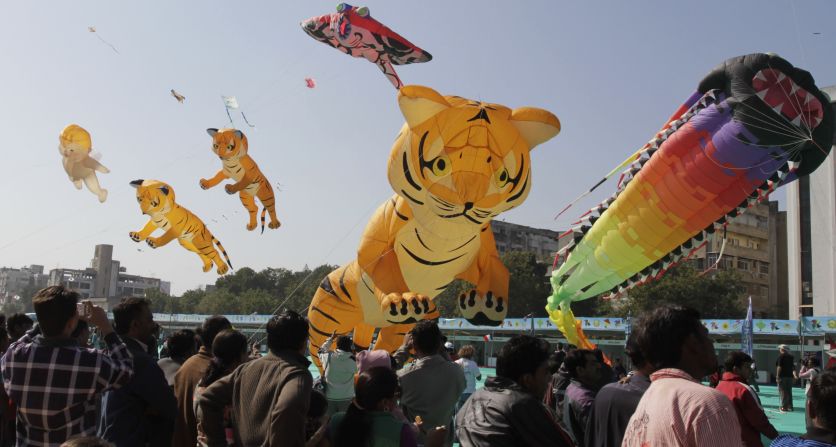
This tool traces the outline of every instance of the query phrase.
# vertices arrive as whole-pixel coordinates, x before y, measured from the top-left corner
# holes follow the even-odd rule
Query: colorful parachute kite
[[[581,346],[588,343],[576,327],[569,303],[605,294],[619,295],[630,288],[660,276],[681,258],[688,256],[705,244],[706,236],[723,227],[750,206],[766,198],[775,188],[812,172],[825,160],[831,148],[834,125],[829,99],[817,88],[811,75],[775,55],[753,54],[727,60],[708,74],[700,83],[697,91],[681,106],[657,135],[630,159],[632,163],[624,173],[615,194],[585,214],[572,230],[573,242],[559,256],[569,256],[551,275],[553,291],[546,308],[552,319],[572,343]]]
[[[249,214],[249,222],[246,227],[248,231],[257,228],[256,215],[258,208],[255,202],[255,196],[259,199],[263,206],[261,217],[261,231],[264,232],[265,220],[265,213],[269,212],[270,216],[269,228],[274,229],[280,226],[275,209],[275,198],[272,186],[253,159],[248,154],[248,142],[246,137],[240,130],[232,129],[220,129],[211,128],[206,130],[213,140],[213,152],[222,160],[222,169],[215,174],[211,179],[200,179],[199,184],[202,189],[208,189],[217,185],[226,178],[233,179],[235,183],[225,185],[225,191],[229,194],[238,193],[241,201]]]
[[[302,28],[308,35],[345,53],[354,57],[362,57],[377,65],[396,88],[400,89],[403,85],[392,65],[401,65],[431,61],[432,56],[371,17],[368,7],[357,8],[346,3],[340,3],[337,7],[337,13],[314,17],[301,22]]]
[[[97,196],[100,202],[104,202],[108,194],[107,190],[100,187],[96,172],[109,173],[110,171],[98,161],[90,156],[92,148],[92,142],[90,134],[83,128],[75,124],[71,124],[63,129],[59,137],[59,151],[63,158],[63,166],[70,180],[79,191],[82,187],[82,182],[86,185],[88,190]]]
[[[441,95],[428,87],[406,86],[399,91],[398,103],[407,122],[393,145],[388,164],[388,177],[395,194],[380,206],[365,229],[356,259],[332,272],[320,284],[309,309],[311,350],[317,347],[334,332],[344,334],[354,331],[354,344],[363,348],[370,346],[375,328],[381,328],[374,348],[393,351],[401,344],[403,336],[418,320],[439,317],[433,300],[455,279],[463,279],[476,287],[458,297],[457,305],[462,315],[475,324],[496,326],[501,324],[508,310],[509,273],[499,258],[490,226],[492,217],[522,204],[531,188],[531,149],[555,136],[561,128],[558,119],[548,111],[532,108],[511,109],[500,105]]]
[[[175,203],[175,193],[169,184],[156,180],[136,180],[129,183],[136,189],[136,197],[142,212],[150,217],[149,221],[139,232],[129,232],[130,238],[136,242],[145,241],[152,248],[158,248],[167,244],[176,238],[182,247],[199,255],[203,263],[203,271],[207,272],[212,269],[213,263],[217,266],[217,274],[223,275],[231,268],[232,264],[225,250],[219,241],[210,232],[201,219],[185,208]],[[152,232],[160,228],[164,233],[158,237],[151,237]],[[222,253],[226,264],[219,254],[218,250]]]

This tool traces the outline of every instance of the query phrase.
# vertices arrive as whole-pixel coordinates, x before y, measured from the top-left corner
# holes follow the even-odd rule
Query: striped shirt
[[[636,410],[629,422],[621,447],[700,447],[704,446],[719,447],[739,447],[741,443],[741,433],[734,407],[726,396],[718,391],[701,384],[687,373],[679,369],[670,368],[657,371],[651,375],[651,385],[642,397]]]
[[[34,328],[8,348],[0,362],[5,389],[17,408],[17,446],[58,446],[73,435],[96,435],[96,399],[105,390],[120,387],[129,382],[133,374],[133,360],[125,345],[116,333],[110,333],[104,339],[110,352],[80,348],[75,339],[36,337]]]

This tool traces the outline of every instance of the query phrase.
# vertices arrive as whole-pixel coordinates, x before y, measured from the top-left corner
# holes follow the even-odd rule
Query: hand
[[[411,332],[406,334],[403,340],[402,346],[405,350],[410,351],[413,349],[413,343],[412,336]]]
[[[90,304],[89,309],[89,313],[86,320],[90,324],[99,328],[103,337],[114,331],[110,322],[104,309],[99,306]]]

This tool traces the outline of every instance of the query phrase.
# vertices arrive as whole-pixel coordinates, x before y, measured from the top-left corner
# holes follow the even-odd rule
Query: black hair
[[[146,308],[150,309],[150,302],[144,298],[130,297],[123,300],[113,308],[114,328],[116,334],[123,335],[128,333],[132,322],[136,321],[143,313]]]
[[[15,313],[6,319],[6,324],[7,328],[11,329],[20,326],[31,326],[35,323],[30,317],[23,313]]]
[[[564,357],[555,352],[553,352],[548,359],[548,363],[547,368],[549,374],[553,374],[557,372],[562,364],[563,361],[561,357]]]
[[[195,332],[189,329],[184,329],[173,332],[169,337],[167,341],[168,351],[170,357],[175,358],[184,357],[190,353],[193,353],[195,346]]]
[[[432,320],[421,320],[415,325],[411,331],[413,344],[421,353],[428,355],[432,355],[437,353],[442,344],[442,334],[436,322]]]
[[[816,422],[824,428],[830,431],[836,431],[836,370],[831,368],[825,371],[812,380],[808,395],[809,404],[816,416]]]
[[[550,354],[548,343],[541,339],[526,335],[518,335],[511,338],[501,349],[497,356],[496,369],[497,376],[511,379],[519,384],[523,375],[528,374],[534,374],[541,365],[548,360]]]
[[[212,352],[213,357],[199,385],[206,387],[210,385],[220,378],[232,372],[231,371],[248,352],[247,339],[241,332],[230,329],[219,332],[214,340]]]
[[[398,377],[396,373],[389,368],[381,367],[374,367],[360,374],[355,385],[355,397],[336,430],[335,447],[350,446],[366,446],[372,444],[371,439],[372,422],[368,413],[376,410],[376,408],[381,401],[388,398],[394,398],[399,388]]]
[[[630,360],[632,364],[634,369],[641,369],[646,365],[646,361],[637,343],[637,331],[633,331],[628,338],[625,345],[625,354]]]
[[[725,371],[732,372],[734,367],[740,368],[746,363],[752,363],[753,361],[752,357],[745,353],[741,351],[732,351],[734,352],[729,352],[724,363]]]
[[[590,355],[595,356],[595,351],[584,349],[579,349],[570,352],[565,358],[564,361],[565,368],[571,378],[577,378],[577,370],[578,368],[587,366],[587,356]]]
[[[223,330],[231,329],[232,325],[226,317],[219,315],[214,315],[205,319],[200,329],[199,334],[200,339],[203,346],[206,350],[211,352],[215,336]]]
[[[74,330],[71,335],[72,338],[78,338],[84,330],[89,330],[89,325],[86,321],[79,319],[75,329]]]
[[[76,305],[81,297],[78,293],[61,285],[41,289],[33,298],[33,305],[43,336],[52,337],[61,335],[64,328],[73,317],[77,315]],[[15,326],[19,325],[23,322],[32,320],[27,316],[22,314],[16,314],[6,319],[10,337]]]
[[[308,338],[309,323],[306,318],[294,311],[290,310],[285,310],[271,319],[266,326],[268,348],[275,353],[282,350],[291,350],[296,351],[304,346]]]
[[[656,369],[678,366],[681,359],[682,348],[690,336],[704,337],[704,327],[701,322],[699,312],[691,308],[672,305],[664,305],[655,309],[648,314],[640,318],[636,325],[639,327],[636,342],[644,358]]]
[[[352,352],[353,343],[350,336],[343,335],[338,337],[336,341],[336,345],[337,349],[347,352]]]

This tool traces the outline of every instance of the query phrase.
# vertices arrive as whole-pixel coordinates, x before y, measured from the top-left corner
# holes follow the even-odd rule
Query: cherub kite
[[[432,57],[429,53],[416,46],[370,16],[370,10],[366,7],[360,8],[341,2],[337,7],[337,12],[307,19],[301,23],[303,30],[312,37],[341,51],[354,57],[362,57],[376,64],[396,88],[400,89],[403,85],[392,66],[431,61]]]
[[[75,124],[71,124],[63,129],[59,137],[59,151],[63,158],[63,166],[66,173],[77,189],[82,189],[82,182],[86,185],[88,190],[97,196],[99,201],[103,203],[107,197],[108,191],[100,187],[96,172],[109,173],[110,171],[90,155],[92,148],[92,141],[89,133],[81,127]]]

